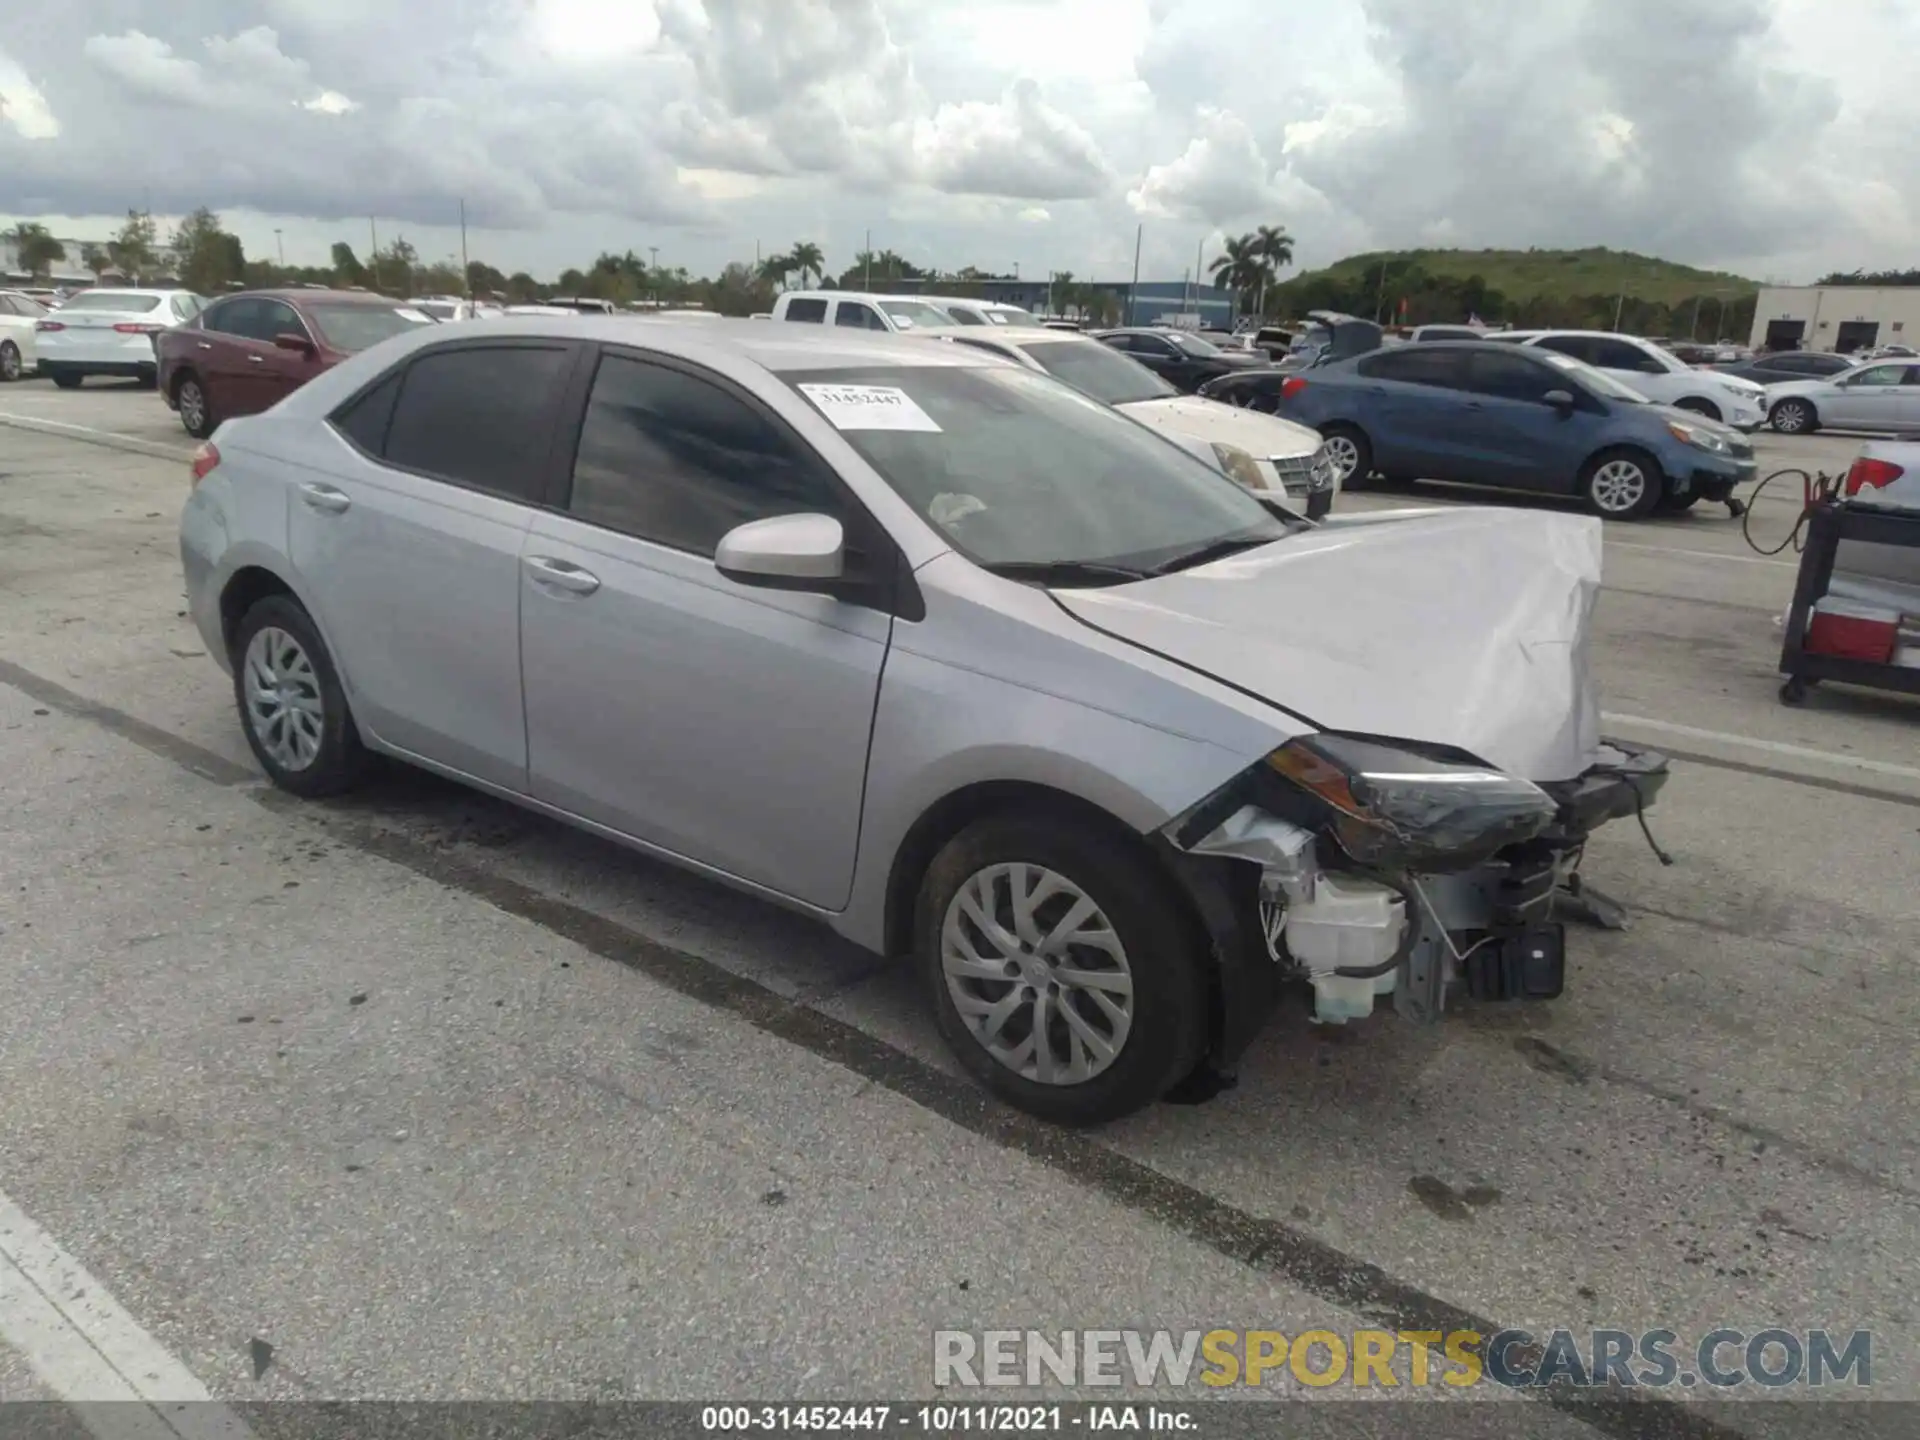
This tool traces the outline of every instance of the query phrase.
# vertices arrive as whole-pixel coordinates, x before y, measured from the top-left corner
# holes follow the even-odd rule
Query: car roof
[[[276,299],[292,303],[314,303],[319,302],[375,305],[391,307],[404,306],[413,302],[362,291],[336,290],[327,289],[317,290],[275,287],[243,290],[219,297],[225,299],[240,297]],[[439,299],[442,297],[419,297],[423,299]]]
[[[1048,328],[1041,325],[1010,325],[993,327],[989,330],[971,327],[954,332],[944,332],[940,338],[976,342],[986,340],[1018,348],[1034,344],[1070,344],[1077,341],[1089,345],[1099,345],[1099,341],[1094,334]]]

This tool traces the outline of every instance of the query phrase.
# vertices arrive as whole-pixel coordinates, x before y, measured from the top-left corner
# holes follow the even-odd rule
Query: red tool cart
[[[1785,679],[1779,695],[1785,705],[1802,704],[1810,687],[1824,679],[1920,696],[1920,587],[1900,580],[1884,584],[1846,585],[1840,594],[1832,593],[1837,562],[1845,545],[1888,547],[1914,551],[1914,573],[1920,577],[1920,511],[1876,507],[1829,496],[1811,504],[1792,606],[1787,615],[1780,669]]]

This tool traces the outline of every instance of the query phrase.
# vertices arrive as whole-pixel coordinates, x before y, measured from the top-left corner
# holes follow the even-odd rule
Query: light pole
[[[285,264],[284,247],[281,228],[274,228],[279,263],[284,268]]]

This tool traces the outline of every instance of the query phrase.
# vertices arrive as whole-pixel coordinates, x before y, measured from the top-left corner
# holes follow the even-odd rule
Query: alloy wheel
[[[264,750],[276,764],[289,771],[302,771],[313,763],[321,748],[325,715],[320,685],[311,660],[298,640],[286,631],[269,625],[256,633],[249,643],[242,664],[247,722]]]
[[[1350,480],[1359,463],[1359,449],[1351,438],[1343,434],[1337,434],[1327,438],[1324,444],[1325,452],[1336,468],[1338,482],[1343,486]]]
[[[1640,464],[1628,459],[1614,459],[1602,465],[1595,471],[1590,484],[1590,492],[1594,506],[1606,514],[1627,514],[1642,503],[1647,492],[1648,480],[1645,470]]]
[[[22,358],[18,349],[12,343],[0,345],[0,379],[9,382],[17,381],[20,377],[23,369]]]
[[[1772,425],[1775,430],[1782,433],[1794,434],[1806,429],[1808,417],[1806,407],[1795,401],[1785,401],[1776,406],[1772,416]]]
[[[184,380],[178,388],[176,398],[183,425],[190,433],[197,433],[204,423],[205,415],[205,398],[200,386],[195,380]]]
[[[974,1040],[999,1064],[1028,1080],[1047,1085],[1078,1085],[1099,1076],[1119,1057],[1134,1024],[1134,979],[1124,945],[1098,904],[1070,879],[1042,865],[1001,862],[978,870],[960,886],[947,908],[941,931],[940,959],[948,994]]]

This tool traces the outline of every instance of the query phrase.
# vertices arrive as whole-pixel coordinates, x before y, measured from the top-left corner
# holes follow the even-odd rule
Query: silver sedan
[[[226,422],[196,457],[180,537],[192,616],[232,681],[241,726],[268,778],[295,795],[325,797],[364,779],[373,752],[419,765],[810,915],[871,950],[915,958],[944,1035],[970,1072],[1011,1103],[1061,1123],[1103,1122],[1184,1084],[1221,1084],[1287,982],[1310,989],[1318,1018],[1337,1024],[1385,1004],[1422,1023],[1462,988],[1489,1000],[1558,994],[1565,956],[1549,907],[1595,825],[1642,809],[1666,778],[1660,757],[1601,741],[1586,662],[1600,551],[1596,521],[1470,508],[1310,522],[1060,381],[953,345],[761,324],[527,316],[402,335],[347,360],[260,415]]]
[[[1772,428],[1780,433],[1803,434],[1822,428],[1899,431],[1920,428],[1920,362],[1898,359],[1865,363],[1827,378],[1790,381],[1767,386],[1763,403]]]

